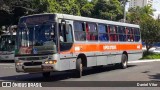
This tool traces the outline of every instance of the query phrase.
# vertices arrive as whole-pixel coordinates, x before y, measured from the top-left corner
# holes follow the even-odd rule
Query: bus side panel
[[[132,51],[132,53],[129,53],[128,56],[128,61],[132,61],[137,60],[141,58],[142,58],[142,51],[140,50],[136,50],[138,51]]]
[[[60,71],[74,69],[76,69],[76,60],[74,59],[61,59],[60,62]]]
[[[97,64],[97,58],[95,54],[97,53],[93,52],[95,53],[92,52],[88,52],[90,53],[86,53],[87,59],[87,67],[96,66]]]
[[[118,54],[115,56],[115,60],[113,60],[114,62],[112,63],[120,63],[121,62],[122,54]]]
[[[107,58],[107,54],[103,53],[104,52],[100,52],[98,53],[97,51],[97,66],[100,65],[106,65],[108,60]]]
[[[112,64],[121,62],[121,54],[117,51],[112,51],[110,54]]]
[[[61,57],[60,62],[60,69],[61,71],[66,70],[72,69],[76,69],[76,58],[73,58],[72,54],[60,54],[60,59]]]

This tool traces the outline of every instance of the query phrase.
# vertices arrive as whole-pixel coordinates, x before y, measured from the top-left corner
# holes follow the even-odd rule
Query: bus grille
[[[23,58],[19,58],[19,60],[38,60],[47,59],[49,57],[45,56],[47,57],[29,57]]]
[[[42,65],[42,62],[25,62],[24,65],[27,66],[33,66]]]

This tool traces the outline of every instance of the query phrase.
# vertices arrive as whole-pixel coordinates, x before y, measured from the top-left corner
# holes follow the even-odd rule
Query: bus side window
[[[126,28],[127,40],[129,42],[134,42],[134,29],[132,28]]]
[[[73,42],[72,29],[71,25],[69,25],[68,32],[66,35],[66,42]]]
[[[86,32],[87,40],[92,41],[97,41],[98,39],[97,27],[95,23],[86,23]]]
[[[86,35],[85,26],[84,22],[74,21],[74,35],[75,33],[74,37],[75,35],[75,40],[78,41],[85,41],[86,39]]]
[[[60,42],[64,42],[64,35],[62,31],[62,28],[64,28],[64,24],[62,27],[60,23],[59,22],[59,38]]]
[[[134,31],[134,35],[136,43],[137,42],[140,40],[140,32],[138,28],[135,28]]]
[[[118,26],[119,39],[119,41],[123,41],[124,43],[125,39],[125,34],[123,29],[125,28],[121,26]]]
[[[110,26],[110,30],[109,28],[110,34],[110,41],[118,41],[117,28],[117,26]]]
[[[59,39],[60,39],[60,51],[66,51],[66,50],[70,50],[73,45],[73,34],[72,34],[72,25],[71,24],[68,24],[68,26],[66,27],[65,26],[62,26],[61,28],[63,27],[63,28],[66,28],[63,30],[61,29],[61,30],[59,30]],[[62,31],[61,30],[62,30]]]
[[[103,25],[104,24],[99,24],[98,27],[99,36],[98,34],[99,38],[99,40],[102,41],[108,41],[109,40],[108,33],[107,26]]]
[[[61,28],[59,31],[59,34],[60,42],[67,42],[68,43],[73,42],[72,29],[72,28],[71,24],[67,25],[70,26],[65,28],[65,25],[61,26],[67,30],[63,30],[63,32]]]

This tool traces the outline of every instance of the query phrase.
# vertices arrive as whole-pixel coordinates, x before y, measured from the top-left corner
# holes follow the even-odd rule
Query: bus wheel
[[[78,58],[76,62],[76,76],[77,78],[81,78],[82,76],[83,67],[81,58]]]
[[[50,77],[50,72],[43,72],[42,74],[44,78],[46,78]]]
[[[126,55],[127,54],[122,54],[122,57],[120,65],[122,69],[123,69],[127,68],[128,63],[128,59]]]

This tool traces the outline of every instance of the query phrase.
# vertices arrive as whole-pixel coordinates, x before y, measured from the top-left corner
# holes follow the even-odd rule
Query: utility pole
[[[123,0],[124,10],[124,11],[123,15],[124,13],[123,18],[124,22],[126,22],[126,9],[125,11],[126,4],[126,0]]]

